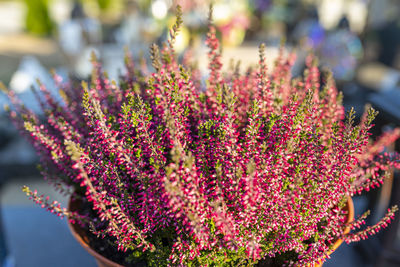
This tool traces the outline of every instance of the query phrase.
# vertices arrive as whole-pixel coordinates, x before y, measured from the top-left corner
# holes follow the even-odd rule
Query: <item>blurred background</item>
[[[311,51],[318,56],[320,67],[332,69],[339,89],[343,92],[345,108],[354,107],[360,116],[367,102],[380,111],[374,130],[374,136],[400,124],[400,0],[214,0],[214,21],[223,44],[224,61],[228,66],[231,58],[240,59],[243,67],[258,62],[258,46],[262,41],[267,47],[267,59],[272,63],[283,40],[287,51],[297,51],[297,60],[293,69],[293,76],[301,75],[304,69],[304,59]],[[37,0],[0,0],[0,80],[19,95],[31,110],[39,110],[30,89],[38,78],[53,92],[57,91],[48,69],[54,69],[62,78],[86,79],[91,71],[90,54],[93,50],[98,55],[110,77],[115,78],[124,71],[123,60],[124,46],[131,50],[135,58],[148,57],[148,48],[151,43],[160,43],[166,40],[168,28],[175,22],[174,7],[178,4],[182,5],[184,25],[176,41],[176,50],[183,53],[190,45],[204,75],[206,75],[205,39],[209,1],[201,0]],[[31,203],[21,191],[21,185],[27,185],[66,204],[66,199],[58,194],[41,178],[36,169],[37,158],[31,147],[20,138],[1,108],[0,113],[0,266],[95,266],[95,262],[73,239],[67,228],[65,220],[61,220]],[[381,234],[355,245],[342,245],[323,266],[400,266],[400,221],[398,215],[389,228]],[[389,205],[400,203],[400,182],[395,172],[387,183],[380,189],[354,199],[357,215],[368,208],[373,210],[369,223],[374,223],[382,216]],[[0,95],[0,107],[8,102]],[[397,144],[387,150],[399,150]]]

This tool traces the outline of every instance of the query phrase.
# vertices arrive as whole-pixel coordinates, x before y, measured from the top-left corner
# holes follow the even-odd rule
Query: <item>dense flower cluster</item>
[[[109,80],[94,57],[91,83],[64,83],[55,75],[63,101],[58,103],[42,84],[38,98],[46,115],[45,122],[24,107],[11,90],[7,92],[15,108],[8,110],[19,128],[26,129],[27,136],[41,157],[43,176],[56,186],[72,192],[73,197],[85,196],[91,203],[99,218],[107,223],[107,227],[98,230],[92,222],[93,230],[105,238],[112,236],[121,250],[140,252],[151,263],[155,256],[158,264],[197,266],[252,265],[265,258],[280,258],[284,261],[304,265],[326,258],[331,245],[340,238],[350,242],[365,238],[387,224],[397,208],[393,207],[381,222],[358,233],[345,234],[344,227],[359,228],[367,215],[346,226],[346,198],[382,183],[387,170],[400,167],[397,156],[382,153],[384,147],[399,137],[399,130],[395,130],[376,142],[369,142],[369,131],[376,112],[370,108],[357,126],[354,122],[354,112],[350,111],[346,119],[341,100],[330,75],[321,79],[315,58],[309,56],[304,77],[293,79],[290,73],[295,57],[281,52],[272,70],[267,70],[264,47],[260,45],[260,60],[258,66],[242,72],[238,66],[223,72],[218,40],[211,22],[207,41],[210,51],[209,77],[204,85],[198,70],[185,57],[185,65],[179,65],[173,50],[173,45],[181,20],[171,30],[169,42],[160,49],[155,45],[150,48],[154,72],[150,73],[144,68],[137,68],[130,55],[126,56],[126,74],[116,82]],[[72,214],[24,187],[25,192],[46,208],[61,216],[65,215],[84,224],[89,218],[84,214]]]

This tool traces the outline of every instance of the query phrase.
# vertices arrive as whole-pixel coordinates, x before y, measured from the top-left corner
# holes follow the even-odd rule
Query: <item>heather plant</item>
[[[330,74],[321,77],[316,60],[311,56],[307,58],[307,68],[303,77],[292,78],[290,71],[295,59],[293,54],[284,57],[283,48],[272,69],[268,71],[264,45],[260,46],[258,65],[243,72],[238,65],[222,72],[220,47],[211,18],[206,42],[209,48],[209,73],[205,84],[196,65],[186,56],[181,64],[172,48],[182,20],[178,7],[177,21],[170,32],[169,41],[161,47],[151,45],[151,60],[154,71],[136,65],[128,51],[125,60],[127,72],[116,81],[111,81],[103,71],[100,62],[93,56],[93,70],[90,81],[80,83],[64,82],[54,73],[63,101],[57,101],[41,83],[37,95],[46,117],[40,117],[24,107],[12,91],[5,90],[14,107],[6,108],[16,125],[35,147],[41,160],[40,170],[45,179],[61,191],[90,204],[91,210],[70,211],[27,187],[23,189],[33,200],[52,212],[92,231],[101,239],[111,240],[132,264],[141,258],[150,266],[251,266],[259,263],[307,265],[324,260],[335,241],[341,238],[349,243],[366,238],[386,226],[398,208],[393,206],[378,224],[359,230],[368,214],[364,214],[350,224],[346,223],[347,213],[345,207],[347,198],[380,185],[391,169],[400,167],[397,154],[384,153],[384,147],[396,140],[400,134],[398,128],[375,141],[369,140],[373,120],[377,113],[370,107],[357,125],[353,109],[345,116],[341,99]],[[353,231],[346,234],[345,227],[350,227]]]

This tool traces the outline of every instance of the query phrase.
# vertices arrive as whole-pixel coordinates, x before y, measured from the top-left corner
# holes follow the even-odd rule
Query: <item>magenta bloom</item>
[[[177,22],[171,31],[170,41],[160,49],[154,45],[151,49],[153,72],[137,67],[128,53],[126,57],[126,73],[117,81],[110,81],[103,72],[97,59],[93,58],[93,73],[89,84],[62,83],[56,76],[63,102],[56,102],[43,85],[37,93],[45,115],[43,119],[23,107],[12,91],[7,92],[14,106],[9,115],[38,151],[42,163],[41,172],[48,181],[77,198],[86,198],[94,212],[81,213],[71,212],[25,188],[28,195],[50,211],[86,226],[90,225],[99,236],[113,240],[121,251],[146,259],[149,265],[220,266],[255,264],[264,259],[280,264],[285,263],[307,264],[325,258],[330,247],[339,237],[348,242],[356,241],[376,232],[390,221],[397,207],[393,207],[381,222],[362,231],[344,234],[346,216],[345,199],[381,184],[386,173],[392,168],[399,168],[398,155],[382,154],[383,148],[397,139],[400,133],[397,129],[375,142],[369,142],[369,132],[376,112],[369,109],[358,126],[353,123],[354,113],[350,112],[346,119],[339,95],[330,74],[321,79],[315,59],[310,56],[307,60],[307,68],[303,77],[292,79],[290,71],[295,55],[284,56],[280,53],[273,70],[267,70],[264,47],[260,45],[260,60],[257,67],[241,71],[239,65],[223,72],[218,40],[211,24],[207,40],[210,73],[205,85],[198,71],[187,56],[181,65],[174,54],[173,45],[181,20],[179,15]],[[364,223],[365,215],[350,224],[352,229],[357,229]]]

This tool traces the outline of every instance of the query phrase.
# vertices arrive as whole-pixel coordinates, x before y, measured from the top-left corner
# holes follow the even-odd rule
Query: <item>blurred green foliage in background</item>
[[[111,6],[112,0],[97,0],[98,5],[101,10],[106,10]]]
[[[27,8],[25,23],[26,30],[30,33],[36,34],[38,35],[47,36],[51,34],[55,26],[50,17],[49,12],[49,0],[24,0]]]

